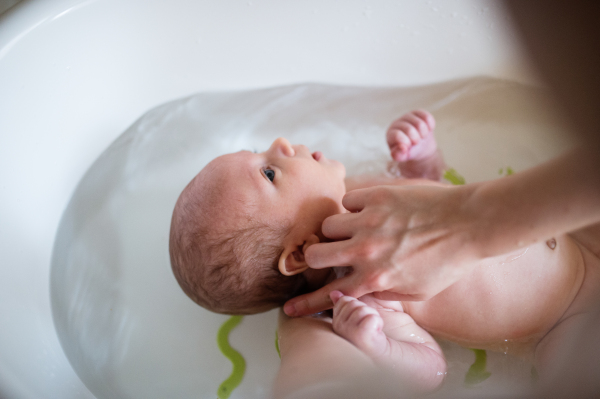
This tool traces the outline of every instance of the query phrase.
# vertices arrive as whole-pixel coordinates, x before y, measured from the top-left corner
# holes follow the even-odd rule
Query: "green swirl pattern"
[[[242,320],[244,316],[231,316],[220,328],[217,335],[217,340],[218,346],[222,353],[226,357],[232,362],[233,368],[232,372],[226,380],[222,382],[218,389],[217,395],[219,399],[225,399],[229,398],[231,394],[239,385],[241,383],[245,373],[246,367],[246,363],[244,358],[238,351],[231,347],[229,340],[229,334]]]

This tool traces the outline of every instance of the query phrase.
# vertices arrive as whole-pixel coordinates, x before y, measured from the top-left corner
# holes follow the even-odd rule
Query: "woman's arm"
[[[512,176],[485,184],[476,185],[464,206],[472,216],[473,236],[469,244],[476,258],[482,258],[497,255],[550,238],[557,235],[573,231],[600,221],[600,181],[595,154],[579,149],[547,163]]]
[[[353,266],[355,272],[314,292],[289,300],[284,309],[288,315],[300,315],[323,310],[333,306],[328,294],[335,289],[353,297],[359,297],[368,293],[386,291],[380,298],[402,300],[421,300],[430,298],[457,281],[481,259],[500,254],[600,221],[600,175],[596,169],[595,153],[580,149],[542,165],[503,179],[451,188],[420,186],[378,187],[348,192],[342,203],[351,213],[331,216],[323,222],[323,234],[337,242],[315,244],[307,249],[306,260],[313,269],[335,266]]]

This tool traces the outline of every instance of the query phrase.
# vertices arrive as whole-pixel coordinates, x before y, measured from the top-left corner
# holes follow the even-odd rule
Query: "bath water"
[[[498,178],[498,169],[508,167],[521,171],[557,155],[572,145],[545,90],[490,78],[474,78],[418,87],[396,88],[363,88],[307,84],[240,92],[202,93],[159,106],[145,113],[102,154],[82,179],[62,218],[54,248],[51,271],[51,295],[53,315],[61,346],[80,378],[97,398],[145,397],[214,398],[220,386],[232,373],[232,363],[218,350],[217,331],[229,317],[208,312],[187,298],[177,284],[170,269],[168,248],[170,218],[177,196],[193,176],[215,156],[239,150],[265,150],[276,137],[282,136],[345,163],[348,175],[361,173],[374,174],[383,172],[389,159],[384,133],[389,123],[412,108],[430,109],[437,121],[436,136],[447,163],[469,182]],[[231,394],[231,398],[267,398],[280,361],[273,344],[277,315],[276,310],[247,317],[229,335],[229,344],[243,356],[247,367],[242,381]],[[441,342],[450,367],[443,390],[463,389],[481,396],[492,390],[530,384],[532,366],[502,353],[487,352],[485,370],[490,376],[469,388],[464,387],[465,375],[475,360],[474,352],[450,343]]]

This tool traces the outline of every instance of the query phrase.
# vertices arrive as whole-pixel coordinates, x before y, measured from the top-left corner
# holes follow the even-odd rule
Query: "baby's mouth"
[[[318,151],[315,152],[311,154],[314,160],[318,161],[320,160],[322,156],[322,152]]]

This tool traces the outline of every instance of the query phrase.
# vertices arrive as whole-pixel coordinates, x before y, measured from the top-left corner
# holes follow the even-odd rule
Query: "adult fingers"
[[[351,238],[357,230],[358,225],[360,222],[360,213],[344,213],[330,216],[325,219],[322,224],[322,231],[325,236],[331,239],[338,240]]]
[[[352,258],[353,250],[352,252],[353,244],[352,240],[345,240],[341,241],[314,244],[308,247],[305,253],[305,260],[309,267],[316,269],[337,266],[351,266],[350,262]]]
[[[344,208],[351,212],[356,212],[360,211],[365,207],[368,197],[369,193],[373,188],[367,188],[365,189],[358,189],[347,192],[344,196],[342,200],[342,204]]]
[[[390,198],[388,194],[394,191],[395,188],[392,188],[388,186],[374,186],[372,187],[353,190],[346,193],[342,200],[342,205],[351,212],[361,211],[369,205],[376,205],[387,202],[386,199]],[[362,215],[360,217],[362,220]]]
[[[369,292],[365,288],[358,285],[359,280],[356,273],[350,275],[334,281],[316,291],[293,298],[286,302],[284,306],[284,312],[289,316],[301,316],[315,313],[332,308],[333,304],[329,294],[333,291],[337,290],[348,296],[357,297],[364,295]]]

